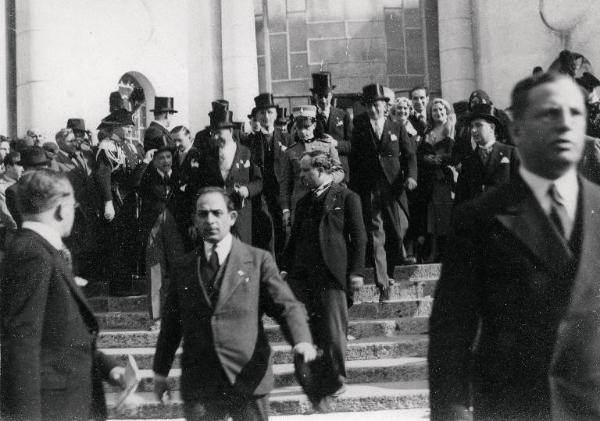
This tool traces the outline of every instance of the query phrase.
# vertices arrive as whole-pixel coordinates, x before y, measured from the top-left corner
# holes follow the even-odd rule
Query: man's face
[[[62,236],[63,238],[68,237],[71,233],[75,215],[75,209],[78,205],[75,199],[74,194],[71,188],[70,194],[61,199],[60,206],[61,204],[61,216]]]
[[[237,216],[237,211],[228,211],[224,197],[219,193],[207,193],[200,196],[196,203],[196,211],[194,215],[194,224],[201,234],[203,240],[212,243],[217,243],[223,239],[230,231],[236,220]]]
[[[277,112],[275,106],[270,108],[257,110],[257,119],[262,127],[268,129],[273,128],[277,117]]]
[[[21,165],[17,164],[13,165],[10,165],[6,166],[6,173],[8,177],[14,180],[18,181],[23,173],[24,169]]]
[[[132,139],[132,135],[133,129],[131,126],[122,126],[115,128],[112,132],[112,133],[118,136],[122,142],[127,140],[131,140]]]
[[[424,89],[418,89],[413,92],[411,98],[413,105],[414,110],[419,113],[424,112],[429,101],[429,97]]]
[[[29,129],[27,132],[27,137],[31,139],[33,142],[34,146],[41,146],[41,145],[43,141],[43,137],[41,133],[38,129]]]
[[[76,152],[78,143],[76,139],[74,134],[72,132],[68,134],[66,138],[60,141],[59,145],[60,149],[67,153],[68,154],[72,154]]]
[[[192,146],[192,142],[191,133],[187,134],[184,133],[184,131],[179,131],[179,132],[172,136],[172,137],[177,148],[179,152],[183,153],[187,150]]]
[[[10,151],[10,143],[7,141],[3,141],[1,142],[0,143],[0,160],[3,160]]]
[[[318,169],[311,167],[311,158],[308,156],[303,156],[300,162],[300,167],[301,171],[300,176],[303,183],[307,188],[312,189],[319,187],[322,183],[320,177],[321,173]]]
[[[472,140],[476,143],[481,146],[485,146],[489,143],[495,140],[495,127],[493,123],[491,123],[484,119],[474,119],[470,124],[470,128]]]
[[[301,141],[309,140],[314,138],[314,131],[316,127],[316,122],[312,122],[309,120],[303,118],[296,120],[295,124],[296,128],[296,132],[298,137]]]
[[[163,173],[167,173],[171,170],[172,166],[172,153],[169,151],[162,151],[154,155],[153,160],[154,165],[157,169]]]
[[[567,79],[562,79],[557,81],[545,83],[530,90],[528,96],[528,106],[522,118],[515,121],[511,131],[517,141],[519,152],[527,168],[533,172],[549,179],[556,179],[578,163],[582,155],[586,128],[586,112],[583,95],[575,83]]]
[[[212,135],[212,138],[216,145],[220,147],[224,146],[226,143],[233,140],[232,129],[230,128],[223,128],[219,129],[214,129],[211,131]]]
[[[256,132],[260,131],[260,126],[261,128],[260,122],[256,119],[258,118],[253,118],[250,120],[251,128],[252,132]]]
[[[367,112],[371,119],[379,119],[385,117],[387,109],[387,102],[384,100],[375,100],[377,101],[370,102],[366,104]]]
[[[326,110],[331,104],[331,102],[333,95],[332,91],[325,92],[327,93],[321,92],[317,93],[313,93],[313,99],[316,106],[321,110]]]

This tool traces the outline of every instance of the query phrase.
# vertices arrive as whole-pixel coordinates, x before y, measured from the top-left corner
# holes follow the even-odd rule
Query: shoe
[[[157,320],[155,320],[149,329],[152,332],[160,332],[161,324],[161,320],[159,319]]]
[[[388,288],[384,288],[380,289],[380,292],[379,303],[383,303],[391,301],[390,300],[390,295],[389,286]]]
[[[343,385],[336,391],[330,395],[330,397],[335,398],[339,397],[347,391],[347,388],[345,384],[341,384]]]

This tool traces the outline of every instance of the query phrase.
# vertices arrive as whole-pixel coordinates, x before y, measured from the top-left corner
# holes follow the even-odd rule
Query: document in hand
[[[125,367],[124,382],[125,386],[123,390],[120,394],[116,402],[115,408],[118,412],[121,410],[123,405],[127,399],[133,394],[134,394],[141,379],[139,369],[137,364],[133,356],[130,353],[128,356],[128,362],[126,368]]]

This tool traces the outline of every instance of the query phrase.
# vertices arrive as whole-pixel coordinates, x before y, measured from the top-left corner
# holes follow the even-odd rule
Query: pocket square
[[[502,164],[506,164],[510,163],[510,161],[508,157],[503,157],[500,162]]]
[[[339,120],[336,122],[336,127],[344,126],[342,125],[344,124],[343,121]]]
[[[249,168],[250,166],[250,162],[251,161],[247,160],[244,162],[244,168]]]
[[[194,160],[192,160],[190,164],[191,167],[194,168],[198,168],[199,166],[199,165],[198,161]]]

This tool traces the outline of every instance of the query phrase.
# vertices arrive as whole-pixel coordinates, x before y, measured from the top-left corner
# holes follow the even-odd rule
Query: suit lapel
[[[238,176],[234,173],[237,173],[239,170],[239,166],[235,166],[237,164],[239,165],[240,159],[240,146],[236,144],[236,148],[232,162],[232,164],[230,170],[228,173],[227,181],[226,179],[224,183],[229,184],[227,183]]]
[[[515,205],[508,208],[502,213],[497,214],[496,218],[536,256],[542,261],[547,268],[556,273],[562,273],[573,257],[572,253],[568,245],[554,227],[529,188],[519,176],[514,183]]]
[[[247,254],[241,241],[234,237],[233,239],[232,246],[223,275],[217,303],[215,309],[221,307],[228,299],[236,288],[249,277],[248,266],[252,260]]]
[[[488,177],[491,175],[496,168],[501,158],[497,141],[493,146],[489,157],[485,166],[485,176]]]
[[[323,211],[323,215],[327,214],[329,212],[333,209],[337,199],[338,193],[336,186],[332,184],[332,185],[325,194],[326,194]]]
[[[204,282],[201,275],[201,253],[204,253],[204,248],[202,244],[196,248],[196,252],[193,259],[193,262],[189,262],[189,264],[194,266],[189,270],[184,272],[196,276],[192,276],[187,280],[190,285],[199,285],[203,296],[205,300],[205,304],[212,309],[212,302],[208,293],[205,287]]]

